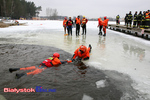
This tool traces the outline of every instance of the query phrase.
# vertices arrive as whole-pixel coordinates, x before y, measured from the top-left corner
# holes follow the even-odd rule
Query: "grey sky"
[[[41,16],[46,16],[46,8],[50,8],[57,9],[58,13],[58,15],[67,16],[72,16],[83,15],[87,17],[88,18],[96,18],[100,16],[105,16],[114,17],[119,14],[121,16],[119,17],[124,17],[127,12],[132,11],[132,15],[133,13],[134,15],[135,11],[144,11],[150,9],[150,0],[28,0],[26,1],[31,1],[35,3],[36,6],[42,6],[42,11],[40,13]]]

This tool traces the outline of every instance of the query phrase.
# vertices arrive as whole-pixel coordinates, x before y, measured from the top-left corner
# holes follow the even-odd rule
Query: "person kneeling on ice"
[[[39,67],[33,66],[28,67],[24,68],[10,68],[9,70],[12,74],[13,71],[22,70],[33,70],[33,71],[26,73],[16,74],[16,78],[18,79],[23,76],[26,75],[33,75],[41,73],[41,72],[50,67],[51,67],[62,64],[67,63],[71,63],[69,61],[65,60],[66,61],[61,61],[59,60],[60,54],[58,53],[54,53],[53,56],[45,60],[41,63]]]
[[[67,62],[72,62],[76,60],[76,59],[79,60],[88,60],[90,58],[90,54],[92,47],[89,43],[89,47],[87,48],[86,46],[82,45],[77,49],[76,49],[72,58],[73,59]]]

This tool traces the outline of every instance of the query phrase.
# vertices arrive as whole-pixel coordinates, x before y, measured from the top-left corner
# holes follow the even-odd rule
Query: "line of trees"
[[[13,19],[19,19],[21,17],[26,18],[30,18],[36,16],[40,15],[39,14],[39,10],[40,11],[42,10],[41,6],[36,7],[34,3],[35,2],[28,2],[24,0],[0,0],[0,16],[5,17],[11,17]]]

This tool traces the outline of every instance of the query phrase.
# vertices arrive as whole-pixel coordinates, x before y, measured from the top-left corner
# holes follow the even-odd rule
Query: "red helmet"
[[[104,19],[108,18],[106,17],[105,15]]]
[[[60,54],[59,53],[55,53],[54,52],[53,57],[55,57],[59,58],[60,56]]]
[[[83,53],[87,51],[87,47],[83,45],[82,44],[79,48],[80,52]]]

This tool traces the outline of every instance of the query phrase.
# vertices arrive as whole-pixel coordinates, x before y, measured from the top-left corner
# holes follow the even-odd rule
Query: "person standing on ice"
[[[99,27],[99,34],[97,35],[102,35],[102,31],[101,31],[103,27],[103,22],[100,17],[99,19],[98,17],[98,26],[96,27]]]
[[[129,23],[131,28],[133,17],[131,11],[130,11],[128,15],[128,21],[127,26],[127,28]]]
[[[70,35],[70,33],[72,37],[72,29],[73,21],[72,22],[71,17],[69,17],[69,19],[66,23],[68,30],[68,35]]]
[[[136,28],[138,25],[137,26],[138,22],[137,24],[138,20],[137,10],[134,15],[133,26],[133,28]]]
[[[23,76],[33,75],[41,73],[43,71],[48,68],[56,66],[61,64],[70,63],[68,60],[62,61],[59,60],[60,54],[58,53],[54,53],[53,56],[45,60],[41,63],[39,67],[33,66],[28,67],[24,68],[9,68],[9,70],[11,73],[18,70],[33,70],[30,72],[18,74],[16,74],[16,78],[18,79],[22,77]]]
[[[107,19],[106,15],[104,18],[103,25],[103,29],[104,35],[102,36],[106,36],[106,30],[108,23],[109,19]]]
[[[86,24],[88,21],[89,20],[84,17],[86,16],[83,16],[82,23],[81,28],[82,26],[82,31],[83,31],[82,35],[84,35],[84,31],[86,36]]]
[[[127,25],[128,21],[128,15],[127,13],[124,19],[125,21],[125,27]]]
[[[68,21],[66,17],[65,16],[63,23],[64,31],[64,35],[66,35],[66,27],[67,29],[66,22]]]
[[[140,27],[142,19],[142,11],[140,11],[138,15],[138,22],[137,27]]]
[[[120,16],[118,14],[116,17],[116,23],[117,25],[120,24],[120,20],[119,22]]]
[[[75,20],[76,26],[76,36],[79,36],[80,30],[80,26],[81,22],[80,17],[79,15]]]

